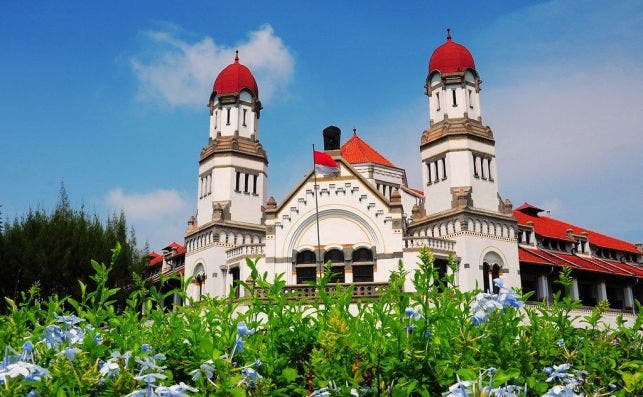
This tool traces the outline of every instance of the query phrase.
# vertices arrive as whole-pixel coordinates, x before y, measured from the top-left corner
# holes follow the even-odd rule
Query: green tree
[[[43,296],[56,295],[78,297],[80,293],[78,280],[88,283],[92,270],[89,260],[94,259],[100,262],[109,263],[112,249],[118,241],[122,247],[121,254],[114,266],[110,279],[109,287],[120,287],[122,291],[117,298],[123,303],[128,288],[132,283],[132,272],[140,273],[147,258],[146,253],[136,248],[136,242],[133,231],[128,229],[124,213],[112,214],[104,224],[96,214],[90,215],[83,208],[76,210],[71,207],[65,188],[61,185],[59,201],[53,211],[31,210],[25,215],[5,224],[0,233],[0,296],[15,297],[38,281]]]

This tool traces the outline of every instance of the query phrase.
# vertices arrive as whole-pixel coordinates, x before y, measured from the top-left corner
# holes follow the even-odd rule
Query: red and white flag
[[[314,162],[315,172],[322,175],[327,176],[335,175],[339,174],[339,166],[332,157],[328,154],[324,152],[314,151]]]

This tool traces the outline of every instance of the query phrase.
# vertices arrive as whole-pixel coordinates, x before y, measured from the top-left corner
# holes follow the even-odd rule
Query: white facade
[[[194,278],[187,291],[195,300],[204,294],[220,296],[244,291],[232,287],[237,280],[249,281],[250,271],[245,261],[247,257],[257,259],[258,270],[272,277],[281,274],[291,291],[308,289],[306,282],[318,278],[324,262],[333,261],[334,283],[354,283],[355,290],[367,296],[386,284],[401,259],[407,272],[415,270],[419,249],[427,246],[433,253],[441,273],[447,272],[446,260],[451,255],[457,260],[456,283],[463,289],[493,290],[492,278],[502,277],[507,287],[522,287],[519,247],[537,248],[536,237],[523,241],[526,225],[518,225],[510,201],[500,199],[496,166],[495,139],[490,128],[483,125],[480,108],[480,78],[476,70],[469,68],[445,74],[432,70],[426,78],[430,125],[421,135],[420,154],[423,185],[419,190],[408,187],[405,170],[396,167],[360,139],[361,148],[376,154],[373,158],[361,156],[359,161],[350,162],[336,143],[325,142],[326,151],[339,165],[339,175],[326,177],[309,174],[280,202],[268,197],[268,163],[266,153],[259,142],[259,114],[261,104],[251,89],[230,94],[213,93],[210,99],[210,123],[207,146],[201,151],[199,162],[197,212],[189,221],[186,237],[185,276]],[[538,297],[551,297],[551,279],[531,268]],[[632,287],[628,284],[621,295],[630,308],[634,299]],[[602,301],[610,292],[602,280],[596,298]]]

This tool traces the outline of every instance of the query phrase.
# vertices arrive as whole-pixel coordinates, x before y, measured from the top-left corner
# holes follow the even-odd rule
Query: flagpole
[[[317,239],[317,261],[318,271],[321,276],[322,268],[321,248],[320,239],[319,214],[318,205],[318,199],[317,194],[318,188],[316,176],[315,161],[315,147],[313,143],[313,167],[314,183],[315,199],[316,217]]]

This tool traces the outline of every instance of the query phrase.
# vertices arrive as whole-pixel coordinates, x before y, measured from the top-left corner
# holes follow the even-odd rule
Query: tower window
[[[215,112],[215,121],[214,125],[215,123],[214,128],[216,129],[218,125],[218,112]]]
[[[243,109],[243,121],[242,125],[245,126],[246,126],[246,117],[247,109]]]
[[[427,180],[428,180],[427,184],[430,185],[432,182],[431,167],[431,163],[428,163],[427,161],[427,176],[428,176]]]
[[[436,95],[436,103],[437,101],[436,111],[440,111],[441,110],[440,103],[440,99],[439,92],[437,92]]]
[[[472,109],[473,109],[472,96],[472,90],[470,89],[468,90],[468,94],[469,108]]]
[[[245,173],[244,176],[244,192],[247,193],[249,192],[248,187],[249,189],[249,174]]]
[[[231,109],[229,108],[227,108],[227,120],[226,125],[230,125],[230,115]]]
[[[441,160],[442,164],[443,174],[442,180],[446,180],[447,178],[446,165],[446,161],[444,156]]]
[[[473,158],[473,166],[474,176],[475,178],[479,178],[479,176],[477,168],[477,156],[474,154],[472,154]]]
[[[238,170],[236,173],[236,177],[235,190],[236,192],[240,192],[240,173]]]
[[[257,183],[258,175],[254,174],[256,175],[253,175],[253,194],[257,194]]]
[[[494,180],[492,176],[492,172],[491,165],[492,160],[490,157],[488,160],[488,179],[493,182]]]
[[[452,93],[453,107],[457,107],[456,94],[456,93],[455,89],[452,89]]]

